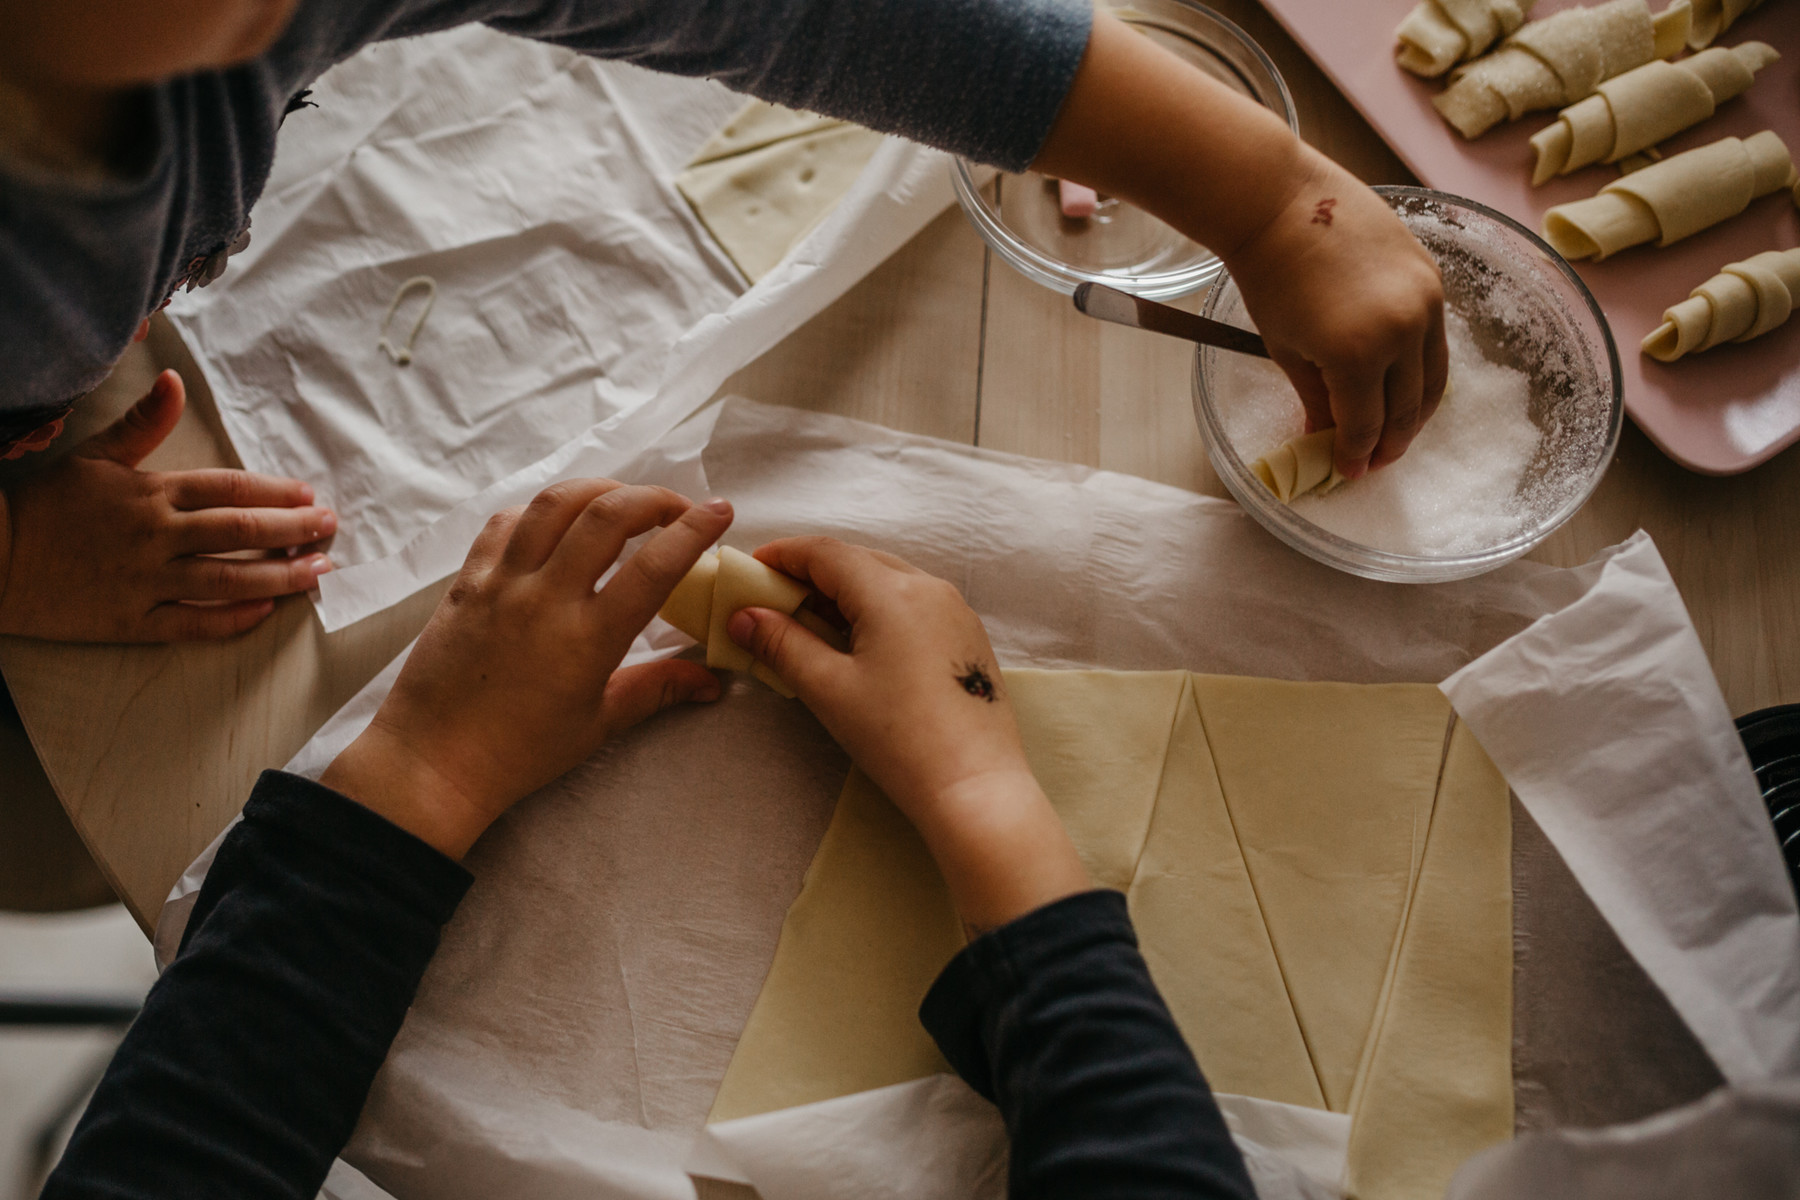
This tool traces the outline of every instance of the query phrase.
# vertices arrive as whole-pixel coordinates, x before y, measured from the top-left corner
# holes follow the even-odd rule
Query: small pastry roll
[[[1438,77],[1462,60],[1480,55],[1499,38],[1514,32],[1522,23],[1535,0],[1420,0],[1396,30],[1396,60],[1402,68],[1426,78]]]
[[[1455,69],[1448,88],[1432,100],[1435,108],[1464,138],[1476,138],[1498,124],[1539,109],[1566,106],[1591,95],[1601,83],[1653,60],[1672,56],[1683,49],[1691,14],[1688,0],[1672,0],[1663,13],[1652,16],[1645,0],[1612,0],[1598,6],[1565,10],[1541,21],[1529,22],[1505,40],[1496,52]]]
[[[728,546],[702,556],[676,587],[657,615],[706,647],[707,666],[749,672],[781,695],[792,699],[794,693],[775,675],[729,638],[726,627],[731,616],[747,607],[771,608],[794,616],[801,624],[839,650],[848,648],[843,634],[815,614],[800,607],[814,594],[803,584]]]
[[[1665,310],[1662,324],[1642,340],[1642,352],[1662,362],[1673,362],[1690,353],[1697,353],[1729,341],[1741,342],[1755,338],[1787,322],[1800,298],[1800,247],[1782,251],[1768,251],[1724,267],[1721,272],[1693,290],[1689,298]]]
[[[1596,93],[1562,110],[1556,121],[1530,138],[1537,157],[1532,182],[1534,186],[1597,162],[1617,163],[1711,117],[1718,105],[1748,90],[1756,73],[1780,58],[1774,48],[1762,42],[1747,42],[1732,48],[1714,48],[1673,63],[1656,59],[1599,84]]]
[[[1343,483],[1345,478],[1332,465],[1336,429],[1326,428],[1294,439],[1250,465],[1252,472],[1284,505],[1315,490],[1323,494]]]
[[[1608,184],[1594,197],[1553,207],[1544,214],[1544,238],[1566,259],[1603,259],[1625,248],[1652,241],[1663,247],[1743,212],[1754,199],[1795,185],[1796,172],[1787,147],[1776,133],[1768,130],[1745,139],[1731,137],[1667,158]]]
[[[1740,16],[1759,7],[1764,0],[1693,0],[1694,10],[1692,25],[1688,35],[1688,44],[1691,49],[1698,50],[1708,47],[1715,38],[1727,30]]]

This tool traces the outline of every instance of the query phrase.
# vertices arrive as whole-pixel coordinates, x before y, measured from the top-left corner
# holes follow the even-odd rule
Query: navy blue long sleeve
[[[1256,1193],[1200,1069],[1154,984],[1139,950],[1122,893],[1098,890],[1067,897],[973,940],[944,970],[922,1004],[920,1018],[961,1078],[999,1106],[1011,1141],[1010,1196],[1018,1200],[1175,1197],[1251,1200]]]
[[[166,1200],[170,1197],[265,1197],[312,1200],[350,1134],[447,921],[471,882],[467,872],[416,838],[335,792],[295,776],[267,771],[246,806],[244,822],[224,841],[192,914],[181,949],[118,1051],[44,1192],[45,1200]],[[1253,1198],[1251,1185],[1200,1072],[1148,976],[1119,894],[1094,891],[1047,906],[977,940],[946,969],[925,1002],[922,1017],[954,1066],[979,1091],[1000,1103],[1012,1140],[1013,1196]]]
[[[44,1200],[251,1197],[313,1200],[353,1127],[447,922],[472,880],[459,865],[366,808],[299,776],[266,771],[245,808],[243,822],[224,840],[192,914],[180,952],[155,987],[109,1067],[42,1195]]]

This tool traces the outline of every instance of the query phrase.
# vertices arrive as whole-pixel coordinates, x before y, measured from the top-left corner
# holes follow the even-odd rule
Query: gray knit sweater
[[[247,65],[170,80],[146,93],[144,164],[128,178],[93,185],[52,178],[0,161],[0,451],[66,413],[73,400],[105,378],[140,322],[179,287],[209,278],[241,235],[269,174],[278,130],[295,97],[329,67],[374,41],[423,34],[471,22],[658,70],[717,79],[732,88],[782,104],[831,114],[1016,170],[1033,160],[1060,107],[1086,45],[1091,16],[1088,0],[303,0],[291,25],[269,52]]]

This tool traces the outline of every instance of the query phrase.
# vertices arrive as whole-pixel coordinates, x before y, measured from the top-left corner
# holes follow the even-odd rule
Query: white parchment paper
[[[1729,1081],[1740,1085],[1800,1072],[1800,913],[1751,767],[1702,647],[1661,558],[1642,534],[1608,562],[1592,591],[1445,680],[1441,686],[1629,952],[1659,986]]]
[[[692,1195],[683,1167],[772,956],[781,921],[826,823],[847,763],[803,708],[738,679],[718,705],[666,713],[604,749],[590,763],[518,804],[467,860],[478,881],[449,927],[345,1158],[396,1197]],[[1195,670],[1303,679],[1437,682],[1514,636],[1636,575],[1609,566],[1657,560],[1642,534],[1573,570],[1518,562],[1479,579],[1421,588],[1352,579],[1297,555],[1262,532],[1232,504],[1126,476],[982,451],[827,416],[733,401],[702,416],[716,421],[702,460],[708,490],[732,498],[740,515],[726,541],[747,549],[778,535],[823,531],[892,550],[959,584],[988,625],[1003,664]],[[368,721],[398,667],[378,678],[302,751],[295,766],[315,772]],[[1687,625],[1674,587],[1652,586],[1606,601],[1619,622]],[[1661,717],[1661,736],[1701,754],[1721,736],[1722,706]],[[1600,667],[1550,626],[1538,652],[1577,675]],[[1557,847],[1573,861],[1619,830],[1574,826]],[[675,451],[644,467],[644,480],[692,480],[692,461]],[[1682,806],[1691,799],[1640,773],[1633,788],[1645,806]],[[158,944],[172,947],[198,870],[176,890]],[[1540,755],[1573,771],[1581,743],[1553,730]],[[882,1154],[880,1141],[844,1136],[844,1152]],[[1703,859],[1710,828],[1702,822],[1688,840]],[[677,440],[704,441],[704,425],[688,424]]]
[[[339,570],[320,588],[319,613],[330,630],[379,610],[455,568],[482,515],[570,474],[614,474],[707,400],[727,376],[808,319],[906,241],[952,200],[941,154],[889,138],[835,211],[754,288],[746,287],[669,181],[744,100],[711,81],[670,77],[471,26],[432,36],[373,45],[319,80],[311,107],[289,115],[270,182],[253,215],[252,244],[213,286],[178,297],[170,312],[206,374],[231,441],[248,468],[306,479],[342,519],[331,554]],[[378,349],[384,315],[402,283],[418,275],[436,280],[436,301],[404,367]],[[387,332],[400,345],[425,297],[413,292]]]

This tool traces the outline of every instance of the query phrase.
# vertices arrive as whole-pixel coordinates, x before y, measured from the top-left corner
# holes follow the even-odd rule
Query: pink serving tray
[[[1626,410],[1651,439],[1675,461],[1697,472],[1722,475],[1746,471],[1800,439],[1800,317],[1752,343],[1725,346],[1666,366],[1639,353],[1640,340],[1660,323],[1661,313],[1726,264],[1765,250],[1800,245],[1800,214],[1786,191],[1756,201],[1744,215],[1664,249],[1636,247],[1602,263],[1576,264],[1610,323],[1622,359]],[[1528,184],[1533,156],[1527,138],[1555,115],[1537,113],[1468,143],[1443,122],[1429,102],[1439,86],[1402,72],[1392,61],[1393,31],[1414,0],[1263,0],[1269,8],[1426,186],[1485,202],[1537,231],[1548,206],[1590,195],[1618,174],[1614,168],[1593,166],[1535,189]],[[1775,46],[1784,57],[1759,74],[1750,92],[1721,106],[1713,118],[1664,145],[1667,154],[1724,137],[1774,129],[1800,156],[1800,2],[1766,0],[1761,9],[1737,22],[1716,44],[1760,40]],[[1539,19],[1570,5],[1570,0],[1540,0],[1531,15]]]

